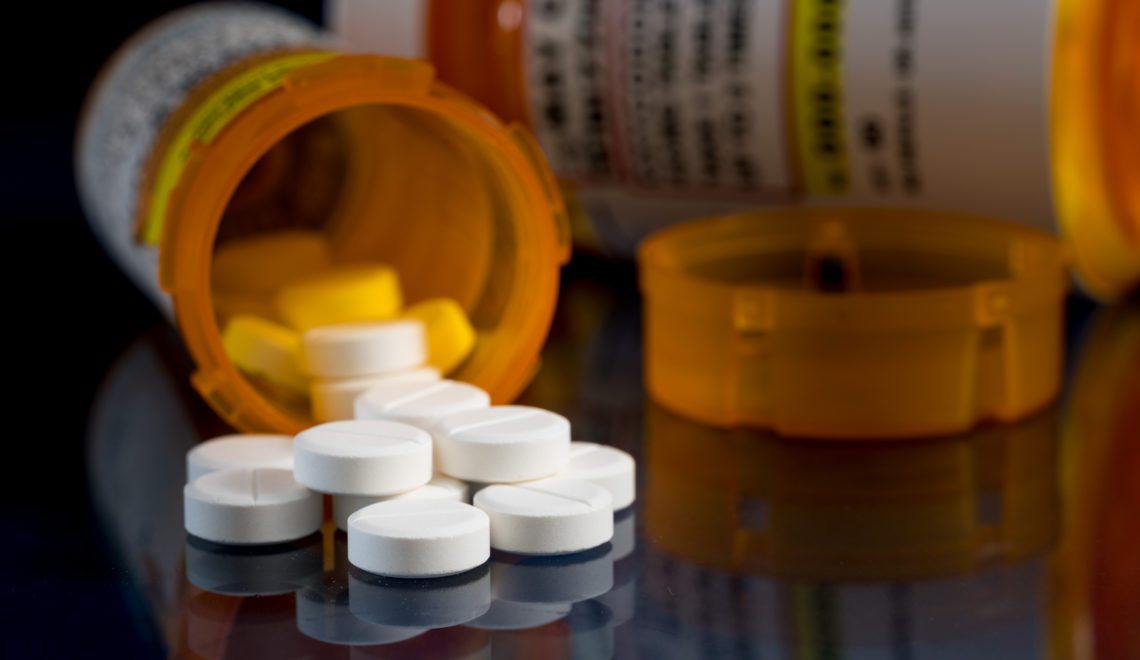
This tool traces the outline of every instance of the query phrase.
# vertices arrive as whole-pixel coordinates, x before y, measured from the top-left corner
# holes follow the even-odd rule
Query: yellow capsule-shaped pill
[[[222,343],[227,354],[237,367],[243,372],[294,393],[308,394],[309,379],[300,368],[301,342],[299,334],[289,328],[253,315],[238,315],[229,320],[222,333]]]
[[[227,241],[218,247],[214,254],[211,270],[212,287],[215,291],[249,296],[264,295],[267,304],[271,304],[273,294],[281,287],[297,281],[313,277],[332,266],[331,246],[320,232],[296,229],[267,232]]]
[[[422,301],[406,309],[403,317],[419,320],[424,324],[427,342],[428,364],[445,374],[449,373],[464,361],[474,348],[476,341],[476,332],[463,309],[455,300],[448,298],[435,298]]]
[[[399,314],[402,304],[402,296],[398,276],[394,269],[383,265],[354,265],[334,269],[312,278],[283,287],[277,294],[276,305],[281,318],[296,330],[303,332],[321,326],[348,323],[391,319]]]

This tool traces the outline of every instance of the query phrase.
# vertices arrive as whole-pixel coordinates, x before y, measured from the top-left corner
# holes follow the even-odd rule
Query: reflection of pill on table
[[[276,303],[280,315],[289,325],[301,331],[328,325],[389,319],[398,315],[402,306],[402,296],[398,276],[394,269],[380,265],[355,265],[335,269],[282,288],[277,294]]]
[[[349,604],[351,612],[362,620],[388,626],[437,628],[460,625],[479,617],[489,609],[491,601],[491,582],[486,565],[451,576],[434,576],[430,579],[409,580],[405,578],[380,576],[357,568],[348,570]]]
[[[187,483],[205,474],[225,469],[244,468],[274,468],[292,470],[293,464],[293,437],[284,435],[264,434],[233,434],[219,437],[200,443],[187,452]]]
[[[490,397],[485,391],[473,385],[450,380],[443,380],[435,382],[388,382],[379,384],[361,394],[355,401],[354,410],[356,419],[387,419],[427,427],[442,417],[459,412],[490,407]]]
[[[588,481],[604,488],[609,491],[613,499],[613,510],[617,511],[625,508],[634,502],[636,492],[635,479],[636,468],[634,459],[627,453],[611,446],[585,442],[572,442],[570,446],[568,464],[559,472],[558,477]]]
[[[428,363],[436,367],[446,375],[462,363],[474,348],[476,341],[476,333],[462,307],[455,300],[447,298],[436,298],[419,302],[407,308],[403,313],[403,317],[417,319],[424,324],[427,340]]]
[[[349,323],[319,327],[307,331],[302,338],[303,365],[306,372],[317,378],[326,380],[358,377],[396,372],[422,366],[425,359],[423,327],[418,321],[408,320]]]
[[[465,625],[486,630],[523,630],[548,624],[566,617],[571,611],[571,603],[521,603],[496,599],[492,600],[489,610],[477,619],[470,621]]]
[[[412,426],[395,422],[366,420],[350,420],[322,424],[301,432],[294,438],[294,471],[297,481],[321,493],[385,496],[404,492],[426,484],[432,477],[432,441],[427,432]]]
[[[222,343],[227,355],[242,372],[254,375],[295,392],[306,393],[309,385],[309,377],[301,370],[301,338],[296,332],[284,326],[252,315],[239,315],[230,319],[226,324],[222,334]]]
[[[556,474],[567,463],[570,441],[570,424],[564,417],[541,409],[523,406],[494,406],[449,415],[438,420],[432,427],[436,445],[437,470],[451,476],[469,481],[494,482],[515,482],[542,478]]]
[[[474,506],[487,513],[491,523],[491,545],[496,549],[514,553],[539,555],[571,553],[595,547],[609,541],[613,534],[612,496],[604,488],[585,481],[552,478],[520,485],[496,484],[480,490],[474,497]]]
[[[278,543],[300,538],[316,532],[322,524],[323,513],[321,497],[295,481],[292,472],[283,469],[260,468],[223,470],[203,475],[184,487],[184,519],[186,532],[205,540],[226,544],[259,544]]]
[[[406,499],[447,500],[461,502],[466,502],[468,498],[467,483],[441,475],[435,475],[427,484],[403,493],[386,497],[379,497],[363,495],[333,495],[333,518],[336,528],[347,531],[347,520],[352,513],[369,505],[390,499]]]
[[[355,512],[348,518],[348,559],[351,564],[365,571],[391,577],[432,577],[456,574],[481,566],[489,557],[489,522],[486,514],[468,504],[444,500],[394,499],[371,505]]]
[[[314,380],[310,386],[310,395],[313,417],[320,422],[352,419],[354,402],[358,396],[374,386],[390,382],[431,382],[440,380],[440,372],[432,367],[420,367],[414,369],[348,379],[325,380]]]

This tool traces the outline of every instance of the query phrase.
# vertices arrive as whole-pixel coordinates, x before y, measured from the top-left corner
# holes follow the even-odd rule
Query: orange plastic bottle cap
[[[658,232],[643,244],[639,253],[641,284],[645,298],[646,385],[655,401],[678,413],[718,426],[760,425],[788,435],[845,438],[929,436],[961,432],[984,420],[1011,421],[1043,408],[1059,390],[1062,362],[1062,305],[1068,286],[1065,252],[1057,240],[1033,229],[975,216],[912,210],[793,209],[722,217],[686,223]]]

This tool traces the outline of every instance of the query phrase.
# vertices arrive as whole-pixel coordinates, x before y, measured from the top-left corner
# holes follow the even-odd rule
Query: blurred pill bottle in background
[[[480,100],[506,120],[526,122],[535,133],[553,168],[573,194],[575,239],[610,252],[630,255],[642,236],[673,221],[761,205],[832,204],[919,206],[1005,217],[1067,237],[1084,288],[1102,297],[1114,297],[1140,281],[1140,3],[1123,0],[957,0],[950,2],[839,0],[328,0],[327,23],[354,49],[428,58],[442,79]]]
[[[475,350],[451,377],[481,385],[498,401],[511,400],[531,379],[553,314],[560,267],[569,256],[569,229],[558,188],[529,132],[519,124],[505,125],[481,106],[435,80],[431,68],[422,62],[338,52],[313,25],[276,8],[244,3],[208,3],[179,10],[145,27],[120,48],[91,87],[81,119],[76,143],[76,171],[81,198],[96,234],[127,273],[176,323],[196,367],[193,383],[223,418],[239,429],[293,432],[312,424],[307,402],[285,398],[242,375],[225,352],[219,331],[226,318],[243,312],[267,316],[272,287],[309,274],[315,261],[337,265],[381,262],[396,268],[407,303],[442,296],[461,303],[479,335]],[[214,256],[237,241],[271,235],[278,249],[248,252],[221,277]]]

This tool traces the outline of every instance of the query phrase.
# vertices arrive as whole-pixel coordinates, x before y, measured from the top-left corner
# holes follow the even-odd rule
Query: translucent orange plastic
[[[198,369],[193,382],[214,408],[238,429],[294,432],[312,423],[309,411],[258,388],[237,370],[223,350],[211,287],[211,254],[229,240],[285,229],[318,230],[328,239],[334,263],[387,263],[399,271],[407,303],[440,296],[459,300],[479,333],[479,344],[453,377],[480,385],[499,403],[512,399],[531,379],[552,317],[558,288],[559,267],[569,256],[569,233],[559,192],[530,135],[520,125],[504,125],[485,109],[436,81],[429,65],[399,58],[330,54],[330,59],[289,71],[280,87],[237,113],[213,140],[196,145],[169,201],[159,245],[160,284],[172,295],[177,323]],[[250,68],[297,51],[249,58],[201,84],[171,118],[153,153],[145,181],[155,176],[155,164],[174,137],[175,128],[218,88]]]
[[[1056,410],[1049,410],[1015,425],[992,425],[955,438],[916,443],[796,442],[754,429],[721,430],[689,421],[649,404],[645,424],[645,463],[650,476],[642,503],[647,536],[670,555],[719,570],[820,582],[919,580],[955,575],[1044,555],[1056,543],[1060,530],[1057,472],[1059,433]],[[1000,502],[993,518],[979,516],[982,502]]]
[[[1039,232],[987,218],[925,211],[800,209],[760,212],[691,222],[660,231],[643,243],[638,257],[645,305],[646,381],[650,396],[669,409],[716,426],[757,425],[789,435],[837,438],[895,438],[963,432],[983,420],[1016,420],[1044,407],[1058,393],[1062,364],[1062,306],[1068,283],[1064,251],[1056,239]]]

